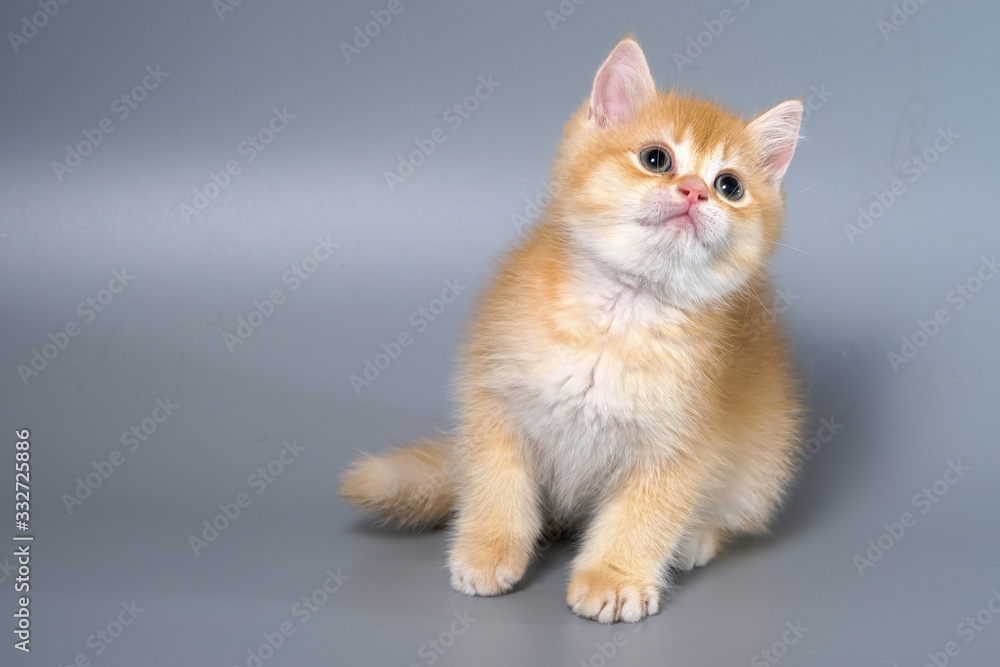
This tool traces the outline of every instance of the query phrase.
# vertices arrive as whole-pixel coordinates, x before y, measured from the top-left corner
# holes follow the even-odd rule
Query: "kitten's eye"
[[[723,173],[718,176],[714,185],[723,197],[731,201],[736,201],[742,198],[744,194],[744,188],[742,183],[735,175],[728,173]]]
[[[672,160],[669,152],[664,148],[657,146],[651,146],[641,150],[639,154],[639,159],[644,168],[654,173],[664,173],[670,171],[672,164]]]

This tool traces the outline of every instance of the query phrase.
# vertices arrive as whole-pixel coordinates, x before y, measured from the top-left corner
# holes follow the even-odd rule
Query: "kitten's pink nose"
[[[683,196],[687,198],[689,208],[699,201],[708,201],[707,188],[701,179],[695,178],[688,178],[677,183],[678,190]]]

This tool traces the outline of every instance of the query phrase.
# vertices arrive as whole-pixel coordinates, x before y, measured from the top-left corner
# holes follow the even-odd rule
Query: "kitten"
[[[454,521],[449,560],[452,587],[469,595],[496,595],[509,591],[523,577],[543,528],[553,524],[581,528],[582,545],[573,562],[567,602],[576,614],[603,622],[636,621],[657,611],[670,568],[690,569],[708,563],[731,536],[765,532],[795,474],[803,409],[784,340],[764,304],[773,301],[765,267],[781,231],[784,204],[781,183],[796,147],[803,108],[799,101],[787,101],[747,122],[705,101],[657,90],[640,46],[629,37],[616,46],[596,75],[590,98],[569,121],[555,163],[551,204],[529,238],[507,256],[483,298],[461,361],[459,429],[453,438],[442,437],[362,459],[344,474],[340,491],[352,504],[410,527]]]

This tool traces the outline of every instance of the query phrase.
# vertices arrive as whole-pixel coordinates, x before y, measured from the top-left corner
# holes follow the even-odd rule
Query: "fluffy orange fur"
[[[544,526],[554,523],[582,530],[582,545],[572,565],[567,601],[576,614],[603,622],[634,621],[656,612],[672,566],[687,569],[708,563],[731,536],[765,532],[795,475],[803,410],[786,345],[764,303],[772,303],[766,265],[781,231],[783,212],[782,180],[797,139],[802,105],[789,101],[749,122],[702,100],[655,90],[639,46],[628,37],[616,47],[596,77],[591,97],[568,122],[555,164],[552,202],[529,238],[508,254],[483,298],[463,353],[459,386],[459,427],[454,435],[362,459],[344,474],[340,493],[356,505],[385,519],[416,527],[452,522],[454,533],[449,556],[453,587],[471,595],[507,593],[523,577]],[[636,155],[647,145],[662,146],[672,159],[672,170],[656,174],[643,166]],[[743,184],[743,197],[732,202],[710,185],[716,173],[732,173]]]

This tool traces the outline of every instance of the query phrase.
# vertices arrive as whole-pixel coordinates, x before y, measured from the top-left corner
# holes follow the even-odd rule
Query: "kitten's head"
[[[617,45],[597,74],[590,99],[569,121],[554,169],[556,215],[565,224],[575,245],[609,271],[658,288],[680,307],[693,307],[715,301],[733,292],[764,267],[779,235],[783,211],[781,182],[795,150],[803,109],[799,100],[786,101],[749,121],[727,112],[707,101],[657,91],[642,51],[636,42],[627,37]]]

